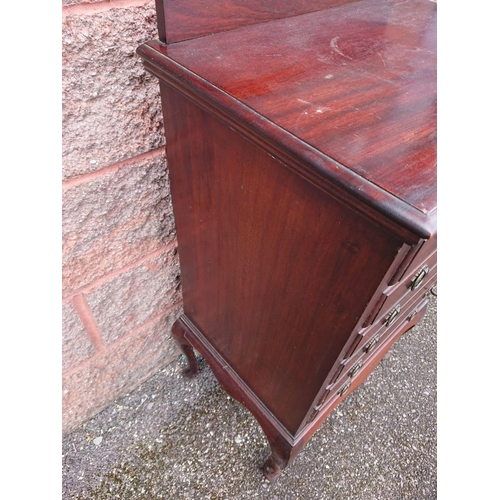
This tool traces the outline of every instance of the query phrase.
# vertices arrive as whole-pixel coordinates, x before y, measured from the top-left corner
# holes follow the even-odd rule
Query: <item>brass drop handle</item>
[[[386,328],[393,324],[399,314],[401,310],[401,307],[398,305],[390,312],[385,321]]]
[[[350,378],[354,378],[360,371],[363,365],[363,360],[359,360],[352,368],[349,373]]]
[[[364,351],[365,349],[365,353],[367,353],[371,352],[379,341],[380,340],[380,336],[378,334],[365,346]]]
[[[339,389],[338,394],[340,396],[344,395],[348,390],[350,387],[351,383],[352,382],[348,381]]]
[[[424,266],[423,268],[418,271],[411,282],[410,281],[409,287],[412,291],[416,290],[423,282],[425,278],[429,272],[429,270],[428,266]]]

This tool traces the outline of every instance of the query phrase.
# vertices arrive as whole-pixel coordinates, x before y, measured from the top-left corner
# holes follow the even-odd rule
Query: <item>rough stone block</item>
[[[63,294],[66,296],[108,273],[117,270],[166,245],[175,239],[175,230],[167,172],[164,159],[160,157],[127,166],[66,190],[63,194]]]
[[[169,315],[102,351],[79,370],[63,378],[63,433],[66,434],[96,414],[112,402],[135,388],[175,358],[180,353],[170,335],[170,330],[173,322],[181,312],[180,308]]]
[[[62,60],[63,116],[62,128],[63,176],[67,178],[92,171],[161,146],[164,142],[163,126],[158,81],[146,73],[135,51],[140,44],[148,40],[157,38],[156,17],[154,2],[145,6],[112,9],[90,15],[68,15],[63,20]]]
[[[67,6],[77,4],[86,3],[84,4],[91,3],[103,3],[103,1],[107,1],[105,0],[62,0],[62,4],[63,6]]]
[[[176,247],[172,247],[167,250],[143,262],[139,265],[115,277],[87,295],[86,299],[95,320],[100,330],[105,344],[110,344],[146,322],[151,318],[159,315],[174,304],[181,301],[180,282],[180,273]]]
[[[65,304],[62,309],[62,368],[64,372],[81,362],[91,357],[95,352],[94,346],[90,340],[78,315],[72,304]]]

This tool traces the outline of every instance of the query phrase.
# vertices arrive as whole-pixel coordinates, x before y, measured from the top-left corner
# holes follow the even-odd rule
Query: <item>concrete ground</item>
[[[182,357],[168,366],[131,393],[116,401],[91,420],[63,439],[63,499],[149,499],[241,499],[310,500],[314,499],[371,500],[424,500],[437,498],[436,449],[436,299],[432,297],[427,313],[422,322],[398,341],[362,386],[338,406],[295,460],[274,483],[268,483],[259,469],[270,451],[264,435],[251,413],[224,393],[207,365],[202,363],[200,372],[193,381],[187,382],[181,377]]]

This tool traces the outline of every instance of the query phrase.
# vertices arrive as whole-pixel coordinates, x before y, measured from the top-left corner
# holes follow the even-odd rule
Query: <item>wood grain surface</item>
[[[203,36],[281,18],[293,16],[319,10],[337,5],[341,5],[355,0],[239,0],[156,0],[159,26],[160,40],[171,43]]]
[[[239,29],[170,46],[166,52],[171,58],[255,110],[260,114],[371,182],[426,214],[436,209],[436,4],[423,0],[396,3],[388,0],[363,0],[338,7]]]
[[[178,237],[185,314],[207,337],[218,352],[292,434],[296,431],[355,326],[404,242],[314,187],[267,154],[166,86],[162,84],[163,113],[171,119],[166,121],[167,147],[173,203]]]
[[[423,316],[428,288],[435,282],[436,206],[436,5],[428,0],[301,1],[225,0],[217,2],[157,0],[160,39],[178,43],[147,42],[137,49],[147,70],[160,79],[169,173],[182,273],[184,315],[174,325],[173,334],[189,359],[188,376],[198,370],[192,347],[204,355],[225,389],[254,413],[269,440],[271,452],[263,473],[274,480],[311,437],[313,432],[344,396],[342,388],[352,381],[350,391],[366,377],[394,340]],[[426,264],[430,273],[420,288],[408,289],[413,274]]]

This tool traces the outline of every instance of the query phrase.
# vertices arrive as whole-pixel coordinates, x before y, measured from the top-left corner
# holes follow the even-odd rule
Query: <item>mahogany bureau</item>
[[[428,0],[393,1],[387,0],[248,1],[157,0],[159,38],[137,48],[146,69],[159,78],[166,136],[166,149],[180,257],[184,311],[171,332],[189,360],[188,377],[197,373],[197,362],[192,348],[202,354],[225,390],[253,413],[269,440],[271,452],[263,473],[272,480],[289,464],[335,407],[367,377],[395,341],[422,318],[437,274],[436,185],[436,4]]]

